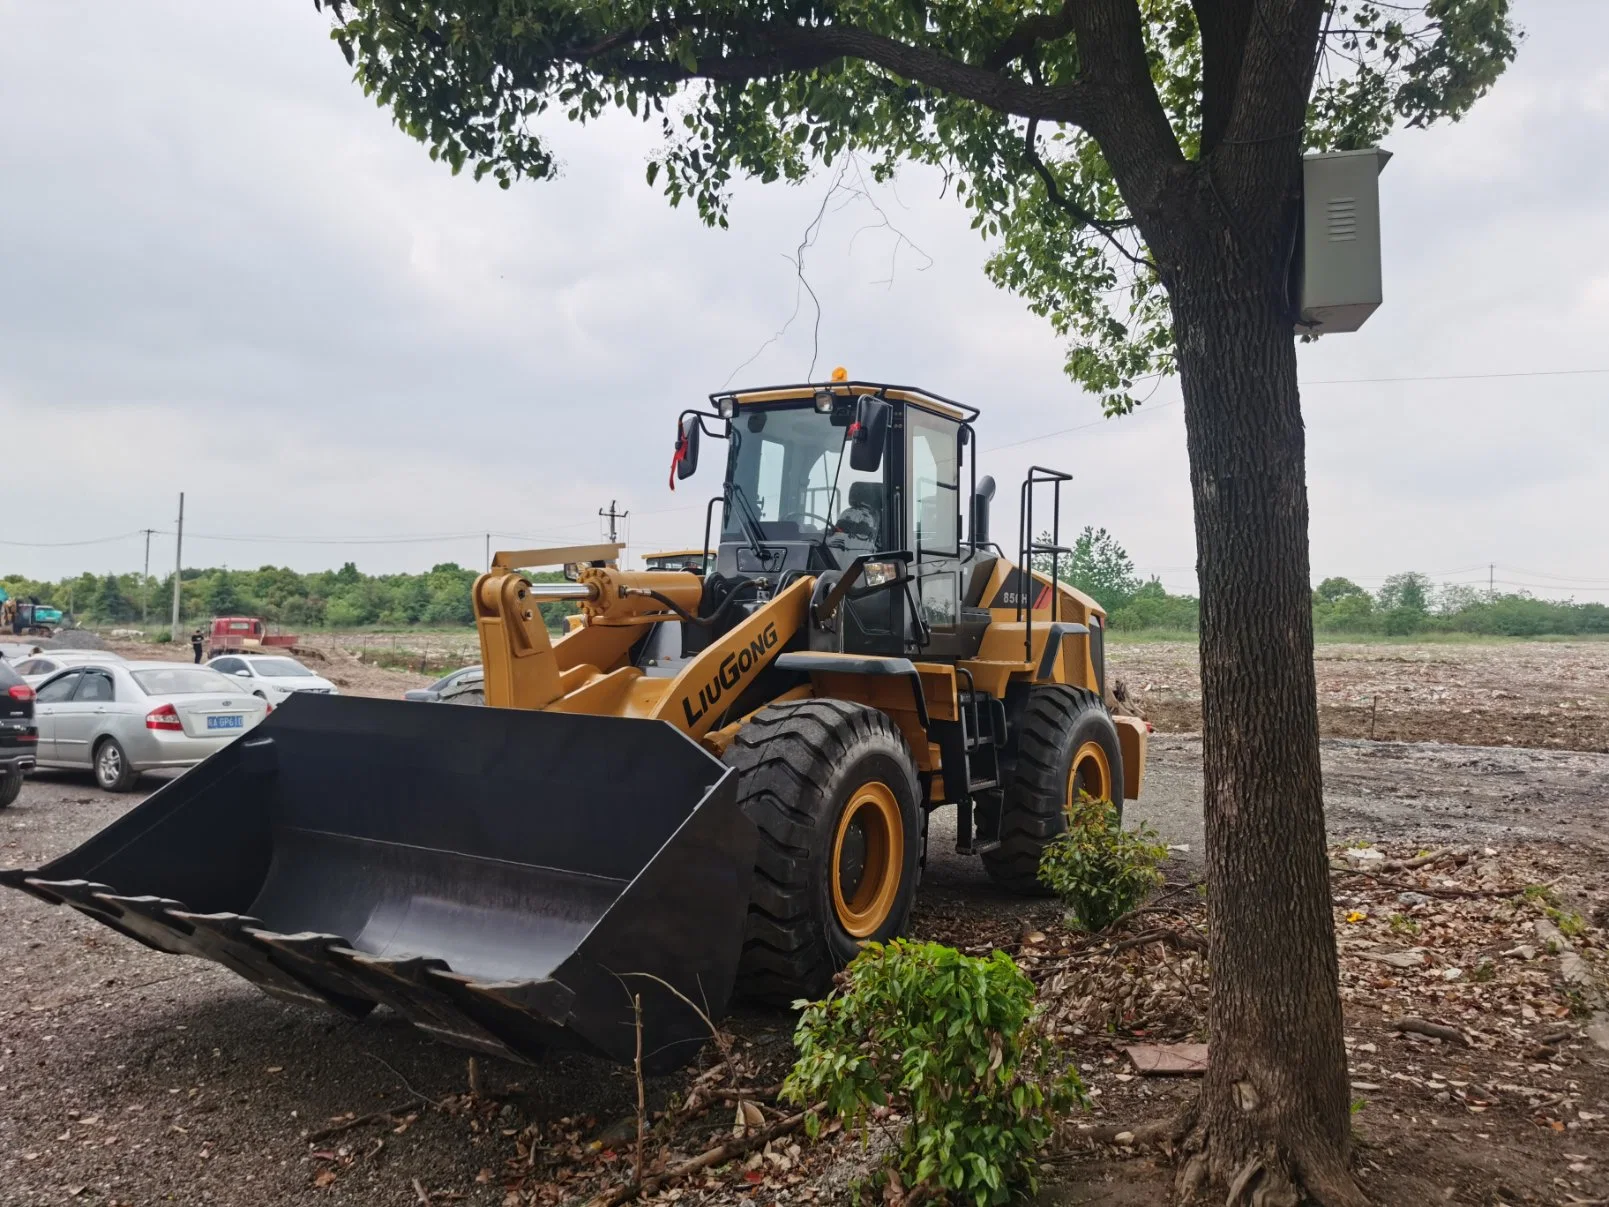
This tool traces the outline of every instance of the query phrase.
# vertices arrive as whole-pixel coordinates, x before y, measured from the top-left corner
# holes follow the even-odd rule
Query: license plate
[[[232,715],[215,715],[207,717],[207,729],[212,730],[242,729],[243,724],[243,716],[239,714]]]

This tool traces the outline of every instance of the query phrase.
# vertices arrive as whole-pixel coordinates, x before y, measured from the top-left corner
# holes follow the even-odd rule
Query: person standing
[[[203,633],[199,627],[192,632],[190,639],[190,643],[192,647],[195,663],[198,664],[202,661],[203,643]]]

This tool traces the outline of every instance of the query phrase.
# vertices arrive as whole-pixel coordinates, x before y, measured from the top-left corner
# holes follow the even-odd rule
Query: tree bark
[[[1205,825],[1212,988],[1209,1022],[1212,1057],[1185,1149],[1180,1189],[1191,1194],[1205,1181],[1230,1190],[1229,1203],[1295,1204],[1302,1190],[1325,1205],[1366,1203],[1349,1174],[1350,1110],[1324,829],[1311,618],[1304,431],[1300,411],[1293,326],[1278,291],[1278,205],[1250,231],[1236,228],[1203,166],[1195,169],[1194,221],[1171,227],[1165,276],[1172,301],[1187,430],[1200,575]]]

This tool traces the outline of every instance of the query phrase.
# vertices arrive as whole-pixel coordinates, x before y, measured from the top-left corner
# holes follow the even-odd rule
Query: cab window
[[[910,434],[909,476],[913,541],[919,556],[926,554],[959,556],[959,486],[958,425],[952,421],[912,407],[907,410],[907,428]]]

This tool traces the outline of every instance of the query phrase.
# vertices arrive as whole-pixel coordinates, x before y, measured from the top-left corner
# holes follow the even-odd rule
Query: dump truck
[[[525,1061],[558,1044],[627,1062],[638,1049],[632,1000],[640,999],[644,1066],[663,1071],[691,1060],[734,995],[777,1004],[820,995],[863,944],[900,935],[911,913],[935,809],[954,809],[955,845],[1009,890],[1034,895],[1041,852],[1067,825],[1067,806],[1084,792],[1122,806],[1142,789],[1147,726],[1105,708],[1105,615],[1095,601],[1059,580],[1061,490],[1070,475],[1034,466],[1022,482],[1015,556],[991,540],[992,477],[977,478],[977,409],[924,390],[835,377],[832,381],[721,393],[679,416],[672,474],[690,478],[705,440],[726,441],[724,483],[705,511],[710,572],[620,569],[618,545],[500,552],[472,588],[488,708],[465,708],[348,697],[293,698],[256,728],[70,852],[40,868],[0,871],[0,883],[73,908],[160,951],[212,958],[278,997],[359,1016],[383,1003],[439,1039]],[[554,638],[541,620],[540,603],[573,600],[582,623]],[[559,582],[535,582],[517,567],[566,566]]]
[[[294,652],[298,642],[296,634],[270,633],[264,619],[253,617],[226,616],[212,618],[208,625],[207,658],[227,653],[271,651]]]

